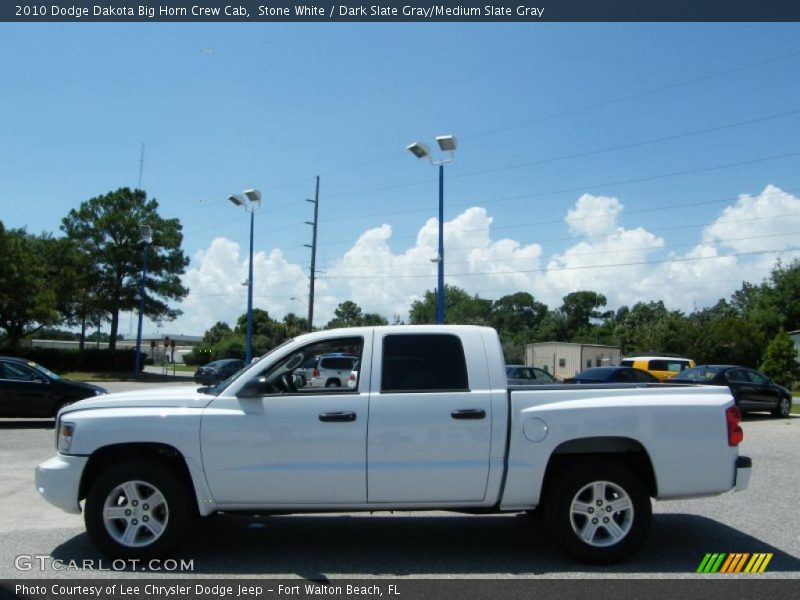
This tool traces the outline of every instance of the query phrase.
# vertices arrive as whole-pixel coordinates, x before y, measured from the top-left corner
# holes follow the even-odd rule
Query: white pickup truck
[[[321,331],[294,338],[214,388],[167,387],[84,400],[63,409],[57,417],[57,455],[36,468],[36,488],[48,501],[67,512],[80,513],[82,500],[86,529],[96,546],[111,557],[161,557],[175,547],[194,518],[222,510],[267,513],[438,509],[471,512],[538,511],[554,540],[578,560],[606,564],[625,558],[645,540],[651,518],[651,498],[666,499],[713,495],[748,486],[751,459],[737,455],[742,436],[739,413],[727,388],[552,385],[508,388],[501,344],[494,329],[469,326],[398,326]],[[307,357],[341,352],[360,358],[359,379],[354,387],[306,387],[295,372]]]

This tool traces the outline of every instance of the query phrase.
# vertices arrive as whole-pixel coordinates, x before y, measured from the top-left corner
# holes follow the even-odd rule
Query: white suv
[[[313,369],[308,384],[312,387],[346,387],[348,379],[353,368],[358,360],[357,356],[338,354],[321,355],[316,365]]]

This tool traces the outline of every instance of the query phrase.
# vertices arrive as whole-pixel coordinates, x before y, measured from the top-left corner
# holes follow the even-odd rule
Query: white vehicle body
[[[299,337],[262,358],[217,396],[200,393],[192,386],[110,395],[77,403],[61,411],[57,425],[72,427],[70,446],[36,469],[36,487],[48,501],[68,512],[81,512],[80,503],[100,474],[128,455],[162,457],[184,471],[200,516],[219,511],[287,511],[417,509],[481,509],[489,511],[519,511],[535,509],[546,496],[549,483],[567,461],[610,456],[635,473],[652,497],[663,499],[712,495],[747,486],[751,462],[738,457],[737,445],[731,445],[726,413],[734,403],[725,388],[540,386],[535,389],[508,389],[502,348],[494,329],[468,326],[407,326],[364,328],[316,332]],[[430,334],[456,336],[463,347],[469,390],[387,392],[381,382],[385,336]],[[299,393],[245,394],[249,382],[311,341],[363,337],[358,387],[327,390],[302,389]]]

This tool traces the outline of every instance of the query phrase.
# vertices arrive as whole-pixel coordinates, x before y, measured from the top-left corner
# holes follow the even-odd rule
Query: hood
[[[197,384],[186,384],[188,385],[166,386],[135,391],[107,394],[79,401],[64,408],[62,414],[84,410],[103,408],[140,408],[151,407],[204,408],[215,396],[199,393]]]
[[[70,388],[85,391],[89,395],[93,395],[97,390],[102,394],[106,394],[107,390],[103,387],[88,383],[80,382],[64,379],[58,379],[57,383]]]

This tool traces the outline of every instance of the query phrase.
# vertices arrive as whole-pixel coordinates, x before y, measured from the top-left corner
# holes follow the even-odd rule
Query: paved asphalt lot
[[[795,578],[800,576],[800,478],[797,474],[800,427],[800,417],[779,420],[752,415],[744,422],[745,438],[741,452],[752,457],[755,466],[748,491],[711,498],[654,503],[654,524],[645,546],[625,563],[604,568],[580,566],[563,557],[545,538],[537,521],[522,515],[469,516],[443,512],[254,517],[222,514],[204,521],[175,559],[193,559],[193,577],[253,577],[325,579],[380,577],[446,578],[457,577],[506,578],[526,577],[547,578],[698,578],[694,572],[706,552],[773,552],[774,558],[762,578]],[[33,468],[54,453],[53,422],[48,420],[0,421],[0,579],[58,577],[102,578],[115,577],[180,577],[180,573],[129,570],[122,572],[74,570],[56,572],[46,569],[16,570],[15,558],[21,555],[46,555],[65,562],[101,559],[85,535],[81,516],[64,514],[38,497],[33,488]],[[110,391],[132,388],[138,384],[107,384]]]

